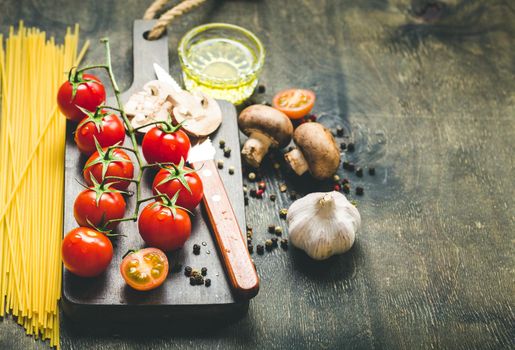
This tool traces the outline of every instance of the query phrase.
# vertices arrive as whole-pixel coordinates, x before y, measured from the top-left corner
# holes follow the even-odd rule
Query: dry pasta
[[[60,246],[62,231],[64,157],[66,122],[56,106],[56,96],[59,87],[66,77],[66,72],[82,58],[87,48],[87,43],[77,57],[78,25],[72,30],[68,29],[62,45],[56,44],[53,37],[48,38],[44,32],[34,28],[26,28],[21,22],[16,32],[12,26],[6,39],[0,34],[0,88],[2,95],[0,128],[0,318],[10,312],[27,333],[49,341],[51,346],[59,347],[59,312],[57,304],[60,297],[61,274]]]

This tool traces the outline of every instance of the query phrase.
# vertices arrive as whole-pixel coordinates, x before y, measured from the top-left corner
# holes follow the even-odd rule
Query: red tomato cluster
[[[124,141],[126,132],[123,121],[116,115],[108,112],[102,106],[105,100],[105,89],[101,81],[93,75],[78,73],[62,85],[58,93],[58,106],[69,121],[78,122],[74,137],[78,149],[89,157],[83,169],[84,180],[88,187],[77,196],[74,205],[74,216],[79,226],[67,234],[62,243],[62,256],[64,265],[70,272],[83,277],[94,277],[106,270],[113,256],[113,247],[106,233],[116,228],[118,222],[124,218],[126,206],[124,195],[134,177],[134,164],[127,152],[120,148]],[[163,251],[171,251],[181,248],[192,233],[189,212],[195,209],[203,197],[203,188],[201,180],[194,170],[185,166],[191,144],[188,135],[178,128],[167,124],[154,127],[145,134],[142,143],[142,152],[147,163],[162,168],[157,172],[152,185],[154,200],[142,209],[138,218],[138,227],[141,237],[150,248],[141,249],[126,256],[120,266],[120,272],[127,283],[133,288],[139,290],[149,290],[157,287],[163,283],[168,273],[168,260]]]

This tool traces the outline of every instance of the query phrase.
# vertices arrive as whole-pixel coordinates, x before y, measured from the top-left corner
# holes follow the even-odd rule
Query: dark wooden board
[[[375,163],[378,175],[360,179],[342,170],[339,174],[365,186],[365,196],[358,201],[364,225],[351,252],[322,264],[314,264],[295,250],[274,252],[263,256],[253,255],[261,280],[260,294],[251,301],[247,317],[224,329],[190,327],[153,336],[154,323],[146,324],[132,334],[111,333],[95,335],[63,317],[61,341],[62,349],[138,350],[143,349],[402,349],[513,349],[515,336],[513,250],[515,187],[513,183],[515,136],[515,69],[513,49],[515,45],[515,14],[513,0],[447,0],[439,18],[429,22],[416,15],[435,0],[350,0],[212,1],[176,20],[169,28],[170,70],[175,77],[180,75],[176,46],[181,37],[194,26],[209,22],[226,22],[244,26],[255,33],[264,43],[267,53],[262,79],[268,90],[258,98],[269,101],[277,90],[293,86],[314,88],[318,95],[315,112],[322,116],[321,122],[329,126],[345,124],[356,142],[357,151],[351,156],[362,165]],[[0,31],[7,34],[8,26],[21,19],[57,34],[74,21],[80,22],[83,34],[93,42],[86,61],[91,63],[103,60],[103,48],[94,42],[108,34],[113,44],[114,65],[123,91],[131,85],[132,77],[119,75],[132,69],[132,20],[140,17],[151,1],[2,0]],[[306,190],[311,180],[296,181],[267,167],[263,173],[268,186],[279,195],[277,202],[252,200],[246,208],[247,223],[254,227],[256,243],[270,236],[265,232],[269,223],[285,224],[277,216],[278,209],[292,203],[286,194],[279,194],[276,187],[285,180],[296,191]],[[25,336],[22,328],[9,320],[0,323],[0,348],[12,349],[47,348]]]
[[[170,273],[164,285],[155,290],[147,292],[138,292],[127,286],[119,272],[119,266],[123,256],[129,249],[139,249],[145,246],[138,232],[136,222],[122,222],[115,232],[126,236],[112,238],[115,253],[112,262],[105,273],[95,278],[80,278],[63,269],[62,301],[63,309],[69,317],[81,321],[101,317],[105,321],[123,321],[161,318],[183,322],[185,318],[224,318],[247,311],[248,301],[235,300],[232,293],[209,226],[200,205],[194,212],[192,219],[192,235],[183,248],[168,255],[171,267],[178,264],[195,268],[207,267],[212,284],[209,288],[202,286],[191,286],[183,271]],[[127,101],[131,94],[141,89],[145,83],[156,78],[152,66],[154,62],[168,68],[168,50],[166,37],[151,42],[144,39],[142,34],[153,26],[155,21],[141,21],[134,22],[134,81],[130,89],[122,95],[122,101]],[[65,177],[65,186],[64,235],[77,226],[73,216],[73,203],[78,193],[84,189],[76,181],[83,181],[81,173],[87,157],[80,154],[73,140],[73,133],[75,126],[69,123],[67,130]],[[217,146],[217,156],[225,159],[226,168],[219,171],[223,180],[243,233],[245,225],[240,160],[239,152],[233,152],[228,159],[223,157],[222,150]],[[222,110],[223,123],[211,139],[216,146],[219,139],[224,139],[228,147],[238,150],[239,146],[236,112],[233,105],[225,101],[218,101]],[[144,176],[142,198],[152,196],[151,186],[155,172],[149,170]],[[134,199],[128,198],[127,216],[134,211]],[[193,255],[192,247],[194,243],[201,245],[201,255]],[[233,164],[236,170],[234,175],[229,175],[227,168]],[[108,105],[116,106],[114,98],[108,98]],[[134,190],[136,186],[132,183],[128,190]],[[127,137],[125,145],[130,146],[130,141]]]

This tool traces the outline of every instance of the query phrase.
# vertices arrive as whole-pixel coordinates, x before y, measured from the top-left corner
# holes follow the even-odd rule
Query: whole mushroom
[[[278,110],[265,105],[253,105],[246,108],[240,113],[238,121],[239,128],[245,135],[249,136],[242,149],[241,153],[244,159],[250,166],[259,167],[263,159],[270,147],[282,148],[288,145],[291,140],[293,130],[293,126],[290,120],[285,114]]]
[[[293,138],[297,148],[285,154],[285,158],[289,165],[295,172],[299,176],[309,171],[314,178],[321,180],[329,178],[335,174],[339,166],[340,160],[340,152],[334,138],[329,130],[319,123],[313,122],[309,122],[299,125],[294,133]]]

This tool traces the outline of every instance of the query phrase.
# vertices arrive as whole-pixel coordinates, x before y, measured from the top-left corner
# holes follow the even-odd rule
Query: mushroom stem
[[[304,156],[300,150],[298,149],[293,149],[293,150],[285,154],[285,158],[288,163],[295,173],[300,176],[309,170],[309,167],[307,162]]]
[[[253,167],[259,167],[264,156],[268,151],[269,148],[273,141],[270,137],[258,131],[253,131],[250,135],[248,139],[245,143],[242,149],[241,153],[243,157],[248,164]]]

